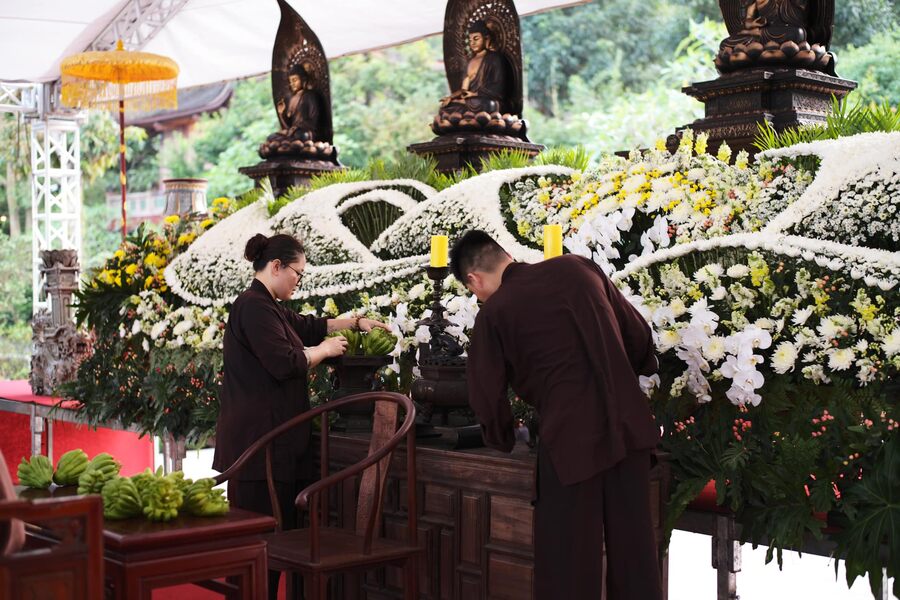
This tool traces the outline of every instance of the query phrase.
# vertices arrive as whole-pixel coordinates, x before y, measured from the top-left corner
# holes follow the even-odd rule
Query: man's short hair
[[[477,271],[490,272],[502,261],[510,255],[488,234],[481,230],[470,230],[456,240],[450,252],[451,269],[455,277],[465,285],[467,274]]]

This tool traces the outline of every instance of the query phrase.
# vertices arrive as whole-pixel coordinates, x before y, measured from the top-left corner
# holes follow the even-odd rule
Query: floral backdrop
[[[542,224],[560,223],[567,251],[590,257],[607,272],[650,323],[662,364],[658,375],[641,380],[663,432],[662,447],[671,454],[674,480],[668,527],[708,482],[714,479],[719,503],[733,510],[747,540],[767,543],[780,560],[781,548],[799,546],[805,534],[831,538],[847,567],[848,582],[867,572],[877,584],[883,565],[894,578],[900,573],[900,418],[897,402],[900,361],[900,220],[900,133],[869,133],[766,151],[753,160],[724,146],[709,154],[705,137],[686,132],[675,155],[662,146],[625,157],[608,156],[587,170],[552,165],[499,170],[468,178],[440,191],[413,179],[337,183],[309,192],[269,215],[274,199],[265,194],[237,211],[230,200],[218,199],[212,220],[199,224],[170,221],[159,235],[140,231],[90,280],[80,298],[79,316],[97,332],[96,352],[65,391],[82,400],[91,419],[121,418],[150,432],[202,438],[214,427],[223,330],[229,303],[253,278],[249,263],[241,258],[246,240],[255,233],[291,232],[305,241],[310,265],[293,302],[297,310],[326,316],[358,311],[387,320],[398,339],[394,363],[383,374],[382,385],[404,390],[414,374],[417,346],[429,340],[427,328],[415,324],[426,315],[431,286],[423,274],[430,234],[455,235],[474,226],[489,231],[517,260],[539,261]],[[453,333],[465,344],[479,307],[463,288],[448,278],[445,298]],[[327,375],[320,370],[312,376],[313,400],[327,392]],[[528,406],[516,400],[516,413],[526,415]]]

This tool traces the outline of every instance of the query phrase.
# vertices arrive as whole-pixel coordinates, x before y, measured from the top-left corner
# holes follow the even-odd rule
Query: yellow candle
[[[447,235],[432,235],[431,240],[430,267],[446,267],[448,263],[448,246],[449,240]]]
[[[562,242],[562,232],[561,225],[558,224],[544,225],[544,258],[546,259],[561,256],[563,251]]]

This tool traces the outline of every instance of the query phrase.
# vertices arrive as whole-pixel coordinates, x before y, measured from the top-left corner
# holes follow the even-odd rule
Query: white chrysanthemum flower
[[[687,312],[687,308],[684,302],[679,298],[675,298],[670,302],[669,307],[674,315],[675,317],[679,317]]]
[[[794,369],[798,354],[797,350],[791,342],[784,341],[776,347],[771,360],[773,370],[780,374],[784,374]]]
[[[717,362],[723,359],[726,353],[725,342],[724,338],[720,336],[712,336],[703,345],[702,350],[705,357],[709,360]]]
[[[829,352],[829,359],[828,364],[829,368],[835,371],[842,371],[851,367],[855,359],[855,355],[852,349],[846,348],[841,349],[835,349]]]
[[[678,344],[681,340],[680,334],[677,330],[671,329],[664,329],[659,335],[659,351],[664,352]]]
[[[775,322],[768,318],[758,318],[754,323],[755,326],[765,330],[770,331],[775,328]]]
[[[181,336],[185,333],[189,331],[194,325],[193,321],[188,320],[184,320],[174,326],[172,334],[176,336]]]
[[[885,353],[888,357],[892,357],[900,353],[900,328],[896,328],[882,340],[882,347]]]
[[[730,277],[735,279],[739,279],[745,277],[750,273],[750,268],[747,266],[742,264],[738,264],[732,266],[727,269],[726,274]]]
[[[710,295],[710,299],[714,301],[718,301],[724,299],[726,295],[727,291],[724,286],[719,286],[712,290]]]

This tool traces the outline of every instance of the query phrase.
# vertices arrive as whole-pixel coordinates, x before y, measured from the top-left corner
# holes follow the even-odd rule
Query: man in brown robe
[[[650,452],[658,442],[659,433],[637,375],[651,375],[658,369],[650,327],[596,265],[583,257],[568,255],[531,265],[515,262],[486,232],[470,231],[457,241],[451,253],[453,273],[482,303],[471,338],[467,371],[469,401],[481,424],[486,445],[509,453],[515,444],[514,421],[507,397],[507,386],[536,409],[539,419],[538,481],[535,508],[535,600],[600,599],[602,582],[602,543],[606,537],[608,600],[655,600],[661,597],[658,560],[649,502]]]

